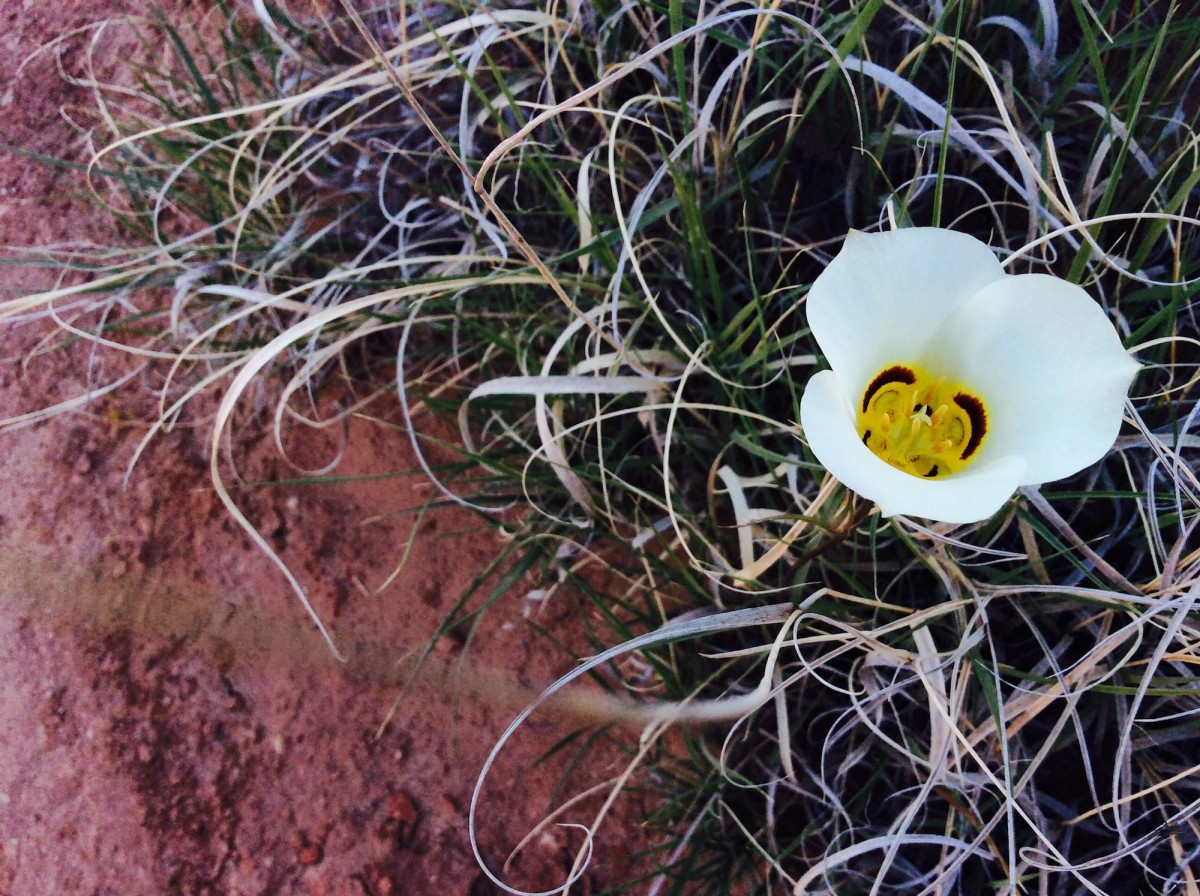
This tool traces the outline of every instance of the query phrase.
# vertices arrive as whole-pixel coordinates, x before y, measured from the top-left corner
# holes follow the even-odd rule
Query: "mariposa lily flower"
[[[1119,430],[1126,393],[1139,366],[1127,353],[1101,307],[1079,286],[1046,274],[1007,275],[989,246],[968,235],[939,228],[913,228],[875,234],[851,232],[839,254],[817,278],[807,296],[807,321],[831,368],[813,375],[802,396],[800,412],[802,431],[817,459],[845,486],[877,503],[884,515],[903,514],[952,523],[976,522],[995,514],[1018,487],[1061,479],[1091,465],[1109,451]]]

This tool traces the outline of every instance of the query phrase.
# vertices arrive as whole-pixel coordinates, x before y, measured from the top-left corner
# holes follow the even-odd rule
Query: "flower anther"
[[[954,523],[975,522],[995,514],[1019,486],[1051,481],[1077,472],[1105,455],[1119,431],[1126,392],[1137,370],[1103,311],[1081,287],[1045,274],[1007,275],[990,248],[967,234],[936,228],[912,228],[877,234],[850,233],[840,253],[814,283],[807,300],[808,323],[831,368],[812,376],[801,399],[801,427],[817,459],[845,485],[878,504],[885,515],[900,513]]]
[[[987,432],[987,416],[984,402],[966,387],[920,371],[916,364],[897,364],[889,367],[872,378],[864,391],[858,416],[857,429],[864,444],[877,456],[898,469],[923,478],[938,478],[958,472],[976,455]]]

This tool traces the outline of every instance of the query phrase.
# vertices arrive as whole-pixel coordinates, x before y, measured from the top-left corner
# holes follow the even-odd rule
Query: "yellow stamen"
[[[886,462],[912,475],[924,478],[940,478],[959,471],[976,456],[987,430],[987,414],[983,401],[972,391],[941,376],[934,377],[915,365],[897,364],[884,369],[870,381],[863,393],[858,420],[858,433],[868,448]]]

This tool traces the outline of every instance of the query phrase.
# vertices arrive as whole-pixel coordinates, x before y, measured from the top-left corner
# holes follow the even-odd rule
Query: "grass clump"
[[[1200,26],[1168,2],[1001,5],[984,17],[972,3],[776,6],[644,1],[628,4],[386,6],[319,26],[276,17],[243,31],[230,10],[217,31],[238,38],[233,68],[214,56],[201,65],[175,40],[185,78],[145,86],[96,164],[126,153],[137,175],[117,178],[128,219],[145,225],[146,248],[107,276],[113,306],[150,286],[172,285],[173,302],[138,319],[176,363],[205,365],[181,392],[186,399],[226,377],[217,434],[265,370],[290,369],[276,426],[335,372],[377,390],[376,365],[394,363],[401,413],[421,448],[410,414],[417,400],[460,420],[463,464],[427,470],[449,496],[485,510],[525,499],[528,511],[504,522],[517,545],[577,584],[603,566],[611,578],[591,593],[587,620],[602,660],[587,664],[611,690],[652,695],[609,705],[609,715],[646,724],[637,783],[658,799],[652,823],[672,832],[645,887],[661,893],[1188,893],[1196,888],[1197,825],[1196,474],[1197,78]],[[822,362],[804,317],[804,293],[848,230],[929,224],[969,232],[1000,250],[1008,270],[1052,272],[1087,287],[1141,363],[1123,434],[1106,459],[1066,481],[1025,489],[990,521],[958,527],[880,515],[821,471],[795,423],[805,382]],[[647,675],[635,681],[606,665],[623,651],[638,651]]]

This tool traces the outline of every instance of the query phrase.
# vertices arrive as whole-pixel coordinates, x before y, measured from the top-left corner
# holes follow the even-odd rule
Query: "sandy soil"
[[[128,388],[45,422],[0,433],[5,462],[0,484],[0,885],[2,896],[93,894],[487,894],[494,889],[480,874],[466,841],[466,810],[475,775],[496,736],[530,692],[571,666],[570,658],[551,651],[522,620],[522,588],[497,602],[474,634],[461,676],[462,636],[442,638],[427,674],[407,693],[396,661],[431,636],[459,596],[502,547],[485,522],[461,511],[426,514],[411,560],[380,590],[400,561],[428,489],[417,476],[244,490],[238,502],[297,574],[350,660],[339,664],[326,649],[279,572],[230,520],[209,482],[202,406],[176,430],[155,440],[125,485],[126,469],[154,408],[138,377]],[[62,83],[52,52],[26,59],[51,38],[141,3],[13,1],[0,7],[0,141],[37,153],[78,158],[82,147],[59,113],[87,102],[85,91]],[[79,179],[18,155],[0,152],[0,245],[33,247],[108,236],[108,223],[78,196]],[[0,329],[0,417],[11,418],[84,391],[89,378],[116,375],[126,362],[111,354],[96,358],[81,345],[34,353],[49,327],[44,322]],[[529,763],[567,731],[542,722],[507,753],[488,789],[479,837],[486,856],[496,864],[545,812],[562,763],[530,770]],[[356,421],[338,475],[402,473],[413,468],[404,435],[391,428]],[[537,839],[508,878],[529,888],[561,884],[572,857],[568,834],[552,831]],[[235,446],[241,471],[252,481],[267,482],[290,474],[265,435],[251,431]],[[3,267],[2,297],[25,294],[54,283],[53,270]],[[584,893],[626,871],[619,842],[601,842]],[[77,41],[65,44],[64,65],[79,57]],[[569,611],[541,624],[569,625]],[[583,777],[614,772],[598,762]]]

